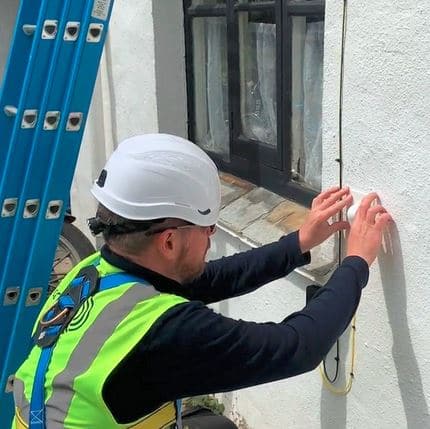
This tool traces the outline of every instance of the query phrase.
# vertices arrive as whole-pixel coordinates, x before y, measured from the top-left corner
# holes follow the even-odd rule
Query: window
[[[221,169],[307,205],[321,188],[322,139],[321,132],[324,18],[324,0],[184,0],[187,74],[189,129],[189,137],[207,151]]]

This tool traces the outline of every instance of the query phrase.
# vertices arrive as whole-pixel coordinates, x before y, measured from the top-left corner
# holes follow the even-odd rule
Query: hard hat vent
[[[107,176],[107,171],[104,169],[103,169],[100,174],[96,182],[99,187],[103,188],[105,184]]]

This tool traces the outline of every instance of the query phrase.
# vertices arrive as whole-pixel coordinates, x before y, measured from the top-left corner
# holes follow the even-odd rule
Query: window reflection
[[[293,35],[292,40],[292,81],[291,85],[292,105],[291,133],[292,141],[291,153],[292,163],[291,167],[293,179],[317,191],[321,190],[322,150],[322,102],[323,76],[324,22],[310,18],[294,16],[292,30]]]
[[[239,14],[240,62],[241,98],[240,96],[242,133],[246,138],[259,141],[275,147],[277,140],[276,95],[276,27],[272,11],[256,12],[247,12]]]
[[[225,18],[220,17],[212,18],[194,18],[193,23],[193,46],[194,68],[194,86],[195,120],[196,127],[195,134],[196,143],[206,150],[216,153],[228,161],[229,155],[229,133],[228,110],[228,86],[227,53],[226,24]]]

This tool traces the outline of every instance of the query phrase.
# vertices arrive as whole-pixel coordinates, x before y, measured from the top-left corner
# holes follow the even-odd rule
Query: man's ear
[[[167,259],[172,260],[176,258],[176,254],[178,249],[178,243],[176,242],[177,238],[172,230],[167,230],[160,233],[155,236],[155,243],[158,251],[161,255]]]

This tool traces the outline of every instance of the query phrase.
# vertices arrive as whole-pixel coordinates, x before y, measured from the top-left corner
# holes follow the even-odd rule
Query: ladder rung
[[[24,24],[22,27],[23,32],[28,36],[33,36],[36,30],[37,26],[32,24]]]
[[[67,22],[63,38],[66,41],[75,41],[78,39],[80,31],[80,22]]]
[[[43,27],[42,35],[42,39],[55,39],[58,31],[58,20],[45,20]]]
[[[1,216],[4,217],[11,217],[15,216],[17,209],[18,202],[18,198],[6,198],[3,203]]]
[[[4,108],[4,113],[8,116],[12,117],[17,115],[17,112],[18,110],[16,106],[6,105]]]

